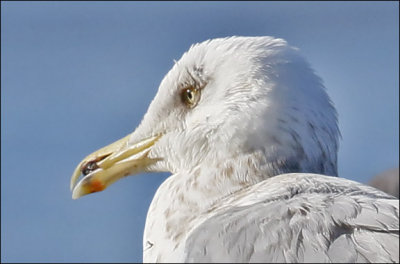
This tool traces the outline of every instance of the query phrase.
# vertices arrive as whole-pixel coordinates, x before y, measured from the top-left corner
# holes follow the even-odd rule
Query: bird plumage
[[[266,180],[241,191],[216,203],[202,222],[194,229],[185,242],[184,262],[327,262],[398,262],[399,243],[398,236],[398,200],[391,196],[377,190],[355,182],[340,178],[311,174],[284,174]]]
[[[143,240],[143,258],[144,262],[324,262],[398,262],[399,211],[398,202],[394,197],[367,186],[337,177],[337,154],[339,133],[336,111],[320,79],[296,48],[289,46],[284,40],[271,37],[232,37],[210,40],[194,45],[175,64],[162,81],[158,91],[142,121],[132,134],[90,155],[78,165],[71,182],[74,198],[93,192],[102,190],[116,180],[126,175],[143,171],[168,171],[172,173],[158,188],[148,211]],[[81,170],[87,176],[74,187]],[[87,164],[94,164],[89,171]]]
[[[322,261],[326,262],[345,261],[394,261],[399,259],[392,242],[399,236],[395,229],[398,212],[390,197],[380,193],[381,200],[376,200],[376,191],[343,179],[300,173],[316,173],[337,176],[336,157],[339,133],[336,112],[320,80],[295,48],[289,47],[284,40],[267,37],[250,38],[235,37],[207,41],[193,46],[176,64],[161,83],[159,92],[149,109],[150,114],[165,103],[160,101],[174,95],[173,90],[194,78],[206,83],[202,89],[202,98],[197,107],[180,116],[167,113],[174,121],[182,123],[182,131],[175,138],[166,144],[168,155],[158,153],[153,156],[167,156],[173,175],[160,186],[149,209],[144,236],[144,261],[210,261],[215,262]],[[385,228],[377,221],[370,223],[376,230],[369,230],[357,221],[369,215],[375,219],[381,215],[394,230]],[[365,238],[373,233],[377,237],[370,249]],[[381,211],[375,211],[374,207],[381,207]],[[364,252],[373,249],[369,254]]]

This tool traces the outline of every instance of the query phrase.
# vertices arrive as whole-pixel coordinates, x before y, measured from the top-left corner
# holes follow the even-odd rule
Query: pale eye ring
[[[193,86],[189,86],[182,89],[181,94],[181,99],[184,104],[188,107],[191,108],[195,107],[200,99],[200,89],[197,88]]]

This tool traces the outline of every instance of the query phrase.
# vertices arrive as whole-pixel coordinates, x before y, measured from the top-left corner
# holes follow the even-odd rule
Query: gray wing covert
[[[215,214],[201,224],[191,233],[186,242],[185,249],[185,262],[192,262],[399,262],[399,220],[398,201],[391,197],[381,197],[374,195],[368,195],[364,191],[354,190],[344,195],[342,190],[338,193],[332,193],[316,192],[312,190],[301,192],[292,189],[287,193],[279,197],[262,199],[258,202],[242,206],[232,206]]]

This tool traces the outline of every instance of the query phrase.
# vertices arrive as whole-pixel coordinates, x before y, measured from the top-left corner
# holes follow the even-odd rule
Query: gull
[[[123,177],[144,172],[170,172],[171,174],[158,188],[148,210],[143,239],[143,262],[399,262],[399,202],[396,198],[377,189],[346,179],[337,177],[337,157],[339,133],[336,111],[321,80],[296,48],[289,45],[283,39],[265,36],[259,37],[233,37],[208,40],[191,46],[174,65],[164,78],[142,121],[133,133],[89,155],[79,163],[71,179],[72,198],[76,199],[90,193],[101,191]]]

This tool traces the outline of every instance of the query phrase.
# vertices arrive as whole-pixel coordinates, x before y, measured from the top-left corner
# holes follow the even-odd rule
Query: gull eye
[[[200,98],[200,89],[197,88],[193,86],[189,86],[182,89],[181,94],[181,99],[182,101],[187,107],[192,108],[196,106]]]

